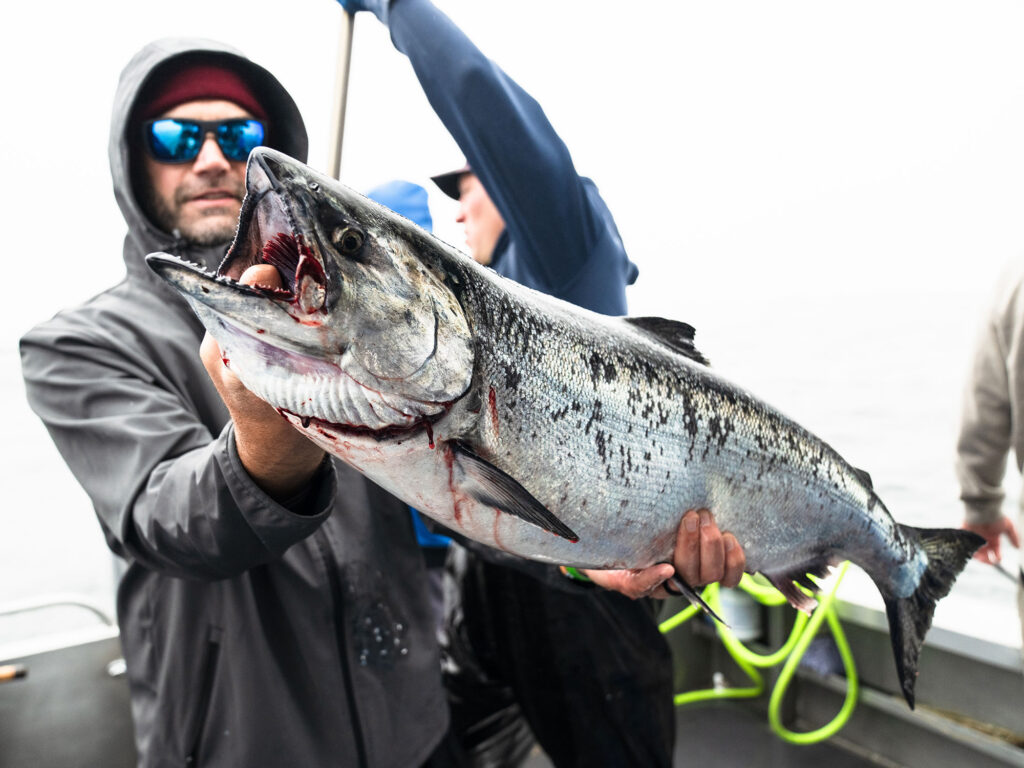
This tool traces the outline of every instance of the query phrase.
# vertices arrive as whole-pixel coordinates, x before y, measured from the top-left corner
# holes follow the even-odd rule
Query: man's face
[[[227,160],[212,135],[208,133],[194,161],[178,164],[163,163],[149,156],[148,151],[142,150],[146,174],[149,184],[147,195],[148,209],[158,225],[169,234],[177,229],[185,240],[196,245],[211,246],[229,242],[234,235],[241,204],[245,191],[245,162]],[[214,121],[235,118],[252,118],[251,114],[232,102],[223,100],[198,100],[180,104],[159,117]]]
[[[456,221],[464,226],[467,246],[473,259],[484,266],[490,263],[496,243],[505,227],[505,222],[475,174],[467,173],[459,178],[459,208]]]

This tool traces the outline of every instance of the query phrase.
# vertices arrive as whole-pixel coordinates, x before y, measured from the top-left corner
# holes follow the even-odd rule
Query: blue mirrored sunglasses
[[[146,122],[144,126],[145,144],[151,156],[158,161],[166,163],[184,163],[193,161],[198,155],[207,135],[212,133],[224,156],[231,161],[246,161],[251,150],[264,143],[265,127],[261,121],[243,118],[214,121],[204,121],[173,118],[162,118]]]

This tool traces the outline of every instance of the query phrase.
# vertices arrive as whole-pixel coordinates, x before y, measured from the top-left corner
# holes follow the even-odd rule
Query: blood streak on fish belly
[[[456,523],[461,527],[464,525],[462,520],[463,512],[460,501],[459,494],[455,487],[454,470],[454,455],[450,447],[446,447],[444,451],[444,459],[448,472],[448,483],[452,498],[452,502],[453,516]]]
[[[506,548],[502,543],[500,533],[501,510],[495,509],[495,516],[493,522],[493,533],[494,545],[502,550],[506,550]]]
[[[489,414],[495,437],[499,437],[500,433],[499,418],[497,410],[496,399],[496,394],[494,388],[490,386],[488,394],[488,398]]]

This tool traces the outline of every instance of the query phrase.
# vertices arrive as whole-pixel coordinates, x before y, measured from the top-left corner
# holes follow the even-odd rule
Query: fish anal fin
[[[783,595],[794,609],[799,610],[809,615],[817,606],[817,600],[809,596],[790,578],[785,576],[777,579],[771,576],[767,576],[772,585]]]
[[[763,574],[778,591],[785,597],[792,607],[809,615],[817,606],[817,600],[806,592],[805,589],[813,593],[818,592],[818,587],[809,577],[825,578],[830,572],[831,563],[826,560],[816,560],[784,571]]]
[[[527,491],[518,481],[494,465],[478,456],[461,443],[451,443],[450,447],[461,490],[480,503],[497,509],[504,513],[512,515],[572,542],[579,541],[578,535]]]
[[[709,365],[708,360],[695,348],[694,341],[695,329],[691,325],[681,322],[658,317],[627,317],[623,320],[678,353],[703,365]]]

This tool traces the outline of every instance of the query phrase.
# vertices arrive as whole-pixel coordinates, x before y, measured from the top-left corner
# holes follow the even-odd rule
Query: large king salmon
[[[711,370],[693,344],[692,327],[658,318],[611,318],[587,311],[505,280],[403,218],[280,153],[260,147],[249,158],[246,195],[235,240],[217,274],[163,253],[148,256],[150,266],[185,296],[245,386],[269,403],[318,444],[405,501],[466,536],[527,558],[585,568],[640,568],[671,560],[682,510],[705,506],[742,545],[749,570],[762,573],[800,609],[814,603],[798,586],[847,558],[870,574],[885,600],[901,687],[912,707],[918,654],[937,602],[983,540],[967,531],[919,529],[895,523],[868,479],[819,438]],[[278,268],[285,289],[242,286],[237,280],[246,268],[264,262]]]

